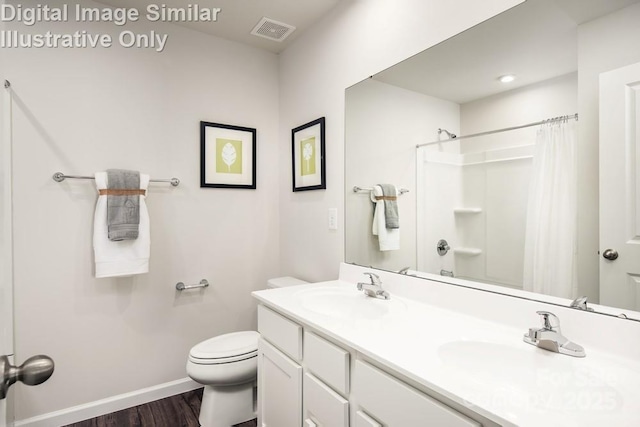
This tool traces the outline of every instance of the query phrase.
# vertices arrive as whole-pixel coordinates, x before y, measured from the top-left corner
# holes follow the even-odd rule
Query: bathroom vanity
[[[259,306],[259,328],[263,337],[259,345],[259,377],[260,425],[299,426],[302,418],[304,427],[325,426],[346,427],[350,426],[419,425],[427,420],[440,426],[465,427],[496,424],[481,424],[409,385],[400,378],[400,374],[385,366],[375,367],[374,362],[342,342],[334,342],[307,324],[299,324],[264,306]],[[350,408],[358,407],[352,425],[350,422]]]
[[[346,427],[435,425],[440,427],[573,425],[578,426],[636,426],[640,419],[640,362],[637,343],[640,339],[640,324],[606,316],[589,316],[577,310],[419,279],[343,264],[339,280],[252,293],[259,300],[258,329],[261,335],[258,353],[258,425],[285,427]],[[523,338],[529,327],[538,327],[537,309],[552,311],[560,318],[565,336],[585,347],[586,357],[578,358],[550,352],[524,343]],[[357,283],[369,281],[362,273],[374,271],[392,297],[386,300],[369,297],[357,290]]]

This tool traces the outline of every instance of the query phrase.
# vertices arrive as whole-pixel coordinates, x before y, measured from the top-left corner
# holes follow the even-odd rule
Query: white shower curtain
[[[524,276],[523,280],[524,290],[572,299],[577,296],[577,267],[576,258],[577,248],[576,143],[576,121],[572,119],[543,124],[537,133],[528,206],[525,245]]]

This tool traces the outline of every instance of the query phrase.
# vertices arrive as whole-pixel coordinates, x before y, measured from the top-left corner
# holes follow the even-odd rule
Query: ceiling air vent
[[[280,22],[264,17],[263,17],[254,28],[251,32],[251,34],[279,42],[283,41],[288,36],[296,29],[296,27]]]

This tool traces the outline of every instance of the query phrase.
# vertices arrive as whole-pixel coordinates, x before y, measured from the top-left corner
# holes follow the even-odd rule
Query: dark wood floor
[[[201,403],[203,388],[145,404],[69,425],[64,427],[199,427],[198,416]],[[257,421],[253,420],[238,425],[235,427],[257,427]]]

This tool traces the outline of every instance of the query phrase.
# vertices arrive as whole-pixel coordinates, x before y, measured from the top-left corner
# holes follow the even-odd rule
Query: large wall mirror
[[[345,246],[346,262],[563,304],[587,296],[587,307],[601,313],[640,320],[640,24],[640,0],[528,0],[522,4],[363,81],[346,90],[346,221]],[[386,229],[375,208],[380,203],[394,203],[391,193],[381,194],[377,184],[395,185],[400,227]]]

